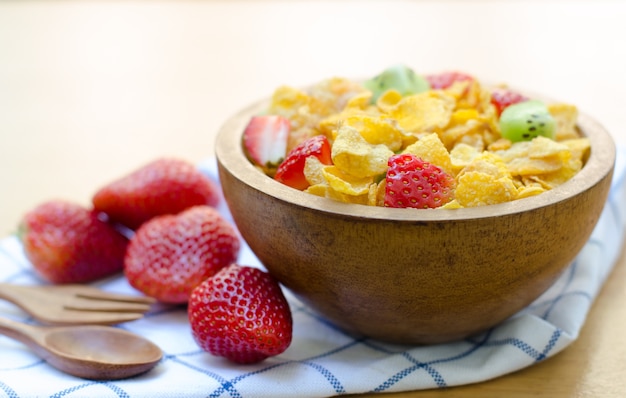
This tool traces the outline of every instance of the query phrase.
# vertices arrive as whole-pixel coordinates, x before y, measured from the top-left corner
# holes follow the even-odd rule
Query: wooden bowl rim
[[[616,155],[615,145],[611,136],[603,126],[587,114],[579,112],[578,125],[580,130],[591,142],[590,156],[582,169],[567,182],[553,189],[534,196],[498,204],[458,209],[407,209],[389,208],[339,202],[297,190],[280,183],[265,175],[248,160],[243,150],[242,135],[250,117],[263,113],[269,105],[269,99],[264,99],[254,103],[243,109],[228,119],[218,132],[215,144],[215,151],[219,167],[223,167],[228,173],[253,189],[289,204],[328,214],[350,218],[416,222],[468,220],[516,214],[552,205],[571,198],[593,187],[613,171]]]

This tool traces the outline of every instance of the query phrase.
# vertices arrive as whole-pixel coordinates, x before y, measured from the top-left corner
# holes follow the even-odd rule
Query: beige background
[[[333,75],[372,76],[391,64],[404,63],[421,72],[458,69],[495,82],[504,82],[579,105],[580,110],[596,117],[610,130],[618,144],[626,144],[624,96],[626,89],[626,1],[240,1],[0,1],[0,237],[13,233],[22,214],[38,203],[57,196],[87,204],[97,188],[156,157],[172,155],[198,162],[212,156],[214,135],[225,119],[243,105],[269,94],[279,84],[304,85]],[[579,341],[559,356],[521,372],[491,382],[444,391],[414,393],[414,396],[472,396],[621,397],[626,390],[626,344],[621,337],[626,326],[625,264],[622,260],[595,306]]]

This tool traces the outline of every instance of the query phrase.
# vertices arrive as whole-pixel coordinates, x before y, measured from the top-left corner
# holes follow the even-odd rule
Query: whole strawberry
[[[176,215],[166,215],[158,216],[144,223],[131,238],[124,261],[124,272],[130,284],[138,290],[162,302],[182,304],[187,302],[192,290],[206,279],[236,260],[240,247],[240,241],[233,226],[221,216],[217,210],[208,206],[194,206]]]
[[[232,264],[198,286],[192,293],[188,307],[188,312],[193,338],[202,349],[214,355],[225,357],[234,362],[246,364],[259,362],[267,358],[284,352],[290,345],[292,338],[292,319],[289,306],[278,283],[268,273],[256,268]]]
[[[215,206],[219,201],[219,190],[215,184],[192,164],[184,160],[164,158],[152,162],[119,179],[100,189],[94,196],[92,200],[95,209],[105,213],[113,220],[131,229],[136,229],[144,222],[156,216],[166,214],[176,214],[192,206],[201,205]]]
[[[386,185],[384,203],[386,207],[407,208],[437,208],[450,201],[453,197],[454,179],[440,168],[412,154],[407,153],[391,156],[388,161],[388,168],[386,176]]]
[[[20,235],[25,253],[35,269],[43,278],[53,283],[83,283],[93,281],[123,271],[123,260],[128,240],[109,224],[99,219],[97,213],[74,203],[58,200],[53,200],[39,205],[24,216],[20,226]]]

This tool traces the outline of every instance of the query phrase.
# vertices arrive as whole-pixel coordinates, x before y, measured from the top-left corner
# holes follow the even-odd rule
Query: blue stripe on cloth
[[[538,362],[543,360],[546,359],[551,351],[555,346],[557,342],[561,335],[561,330],[557,329],[556,329],[553,334],[545,348],[537,358],[536,361]]]
[[[19,398],[19,395],[12,389],[6,384],[4,382],[0,381],[0,391],[1,391],[5,394],[7,398]]]
[[[483,335],[481,340],[472,344],[466,351],[462,351],[452,356],[441,358],[426,362],[422,362],[416,359],[413,355],[418,354],[415,352],[407,351],[400,354],[414,364],[413,366],[402,370],[394,375],[379,386],[375,388],[372,392],[382,392],[388,389],[399,381],[415,371],[423,368],[432,378],[436,385],[441,388],[447,387],[446,382],[442,375],[438,372],[434,366],[438,364],[455,361],[469,356],[485,344],[488,340],[492,332],[488,331]],[[467,341],[472,342],[469,338]]]
[[[106,387],[115,393],[117,397],[122,398],[130,398],[129,394],[118,386],[113,383],[109,382],[103,382],[97,381],[95,382],[88,382],[81,384],[76,385],[66,389],[67,390],[60,391],[50,396],[50,398],[60,398],[74,394],[82,390],[84,390],[95,385],[102,386]]]
[[[288,361],[273,365],[254,372],[245,373],[227,382],[228,386],[234,386],[243,379],[284,366],[292,365],[297,363],[306,365],[316,370],[325,377],[332,387],[335,394],[339,394],[346,393],[345,389],[339,380],[327,369],[313,361],[317,360],[321,358],[333,355],[341,351],[352,347],[360,343],[356,340],[344,345],[329,351],[302,361]],[[223,382],[221,387],[211,393],[209,397],[218,397],[226,390]]]

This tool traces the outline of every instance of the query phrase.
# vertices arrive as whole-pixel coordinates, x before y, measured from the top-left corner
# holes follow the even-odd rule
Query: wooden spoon
[[[147,371],[156,365],[162,357],[162,352],[160,348],[149,340],[127,331],[109,326],[93,325],[63,326],[33,326],[5,319],[0,319],[0,333],[17,340],[25,344],[51,365],[66,373],[86,379],[109,380],[127,378]]]

